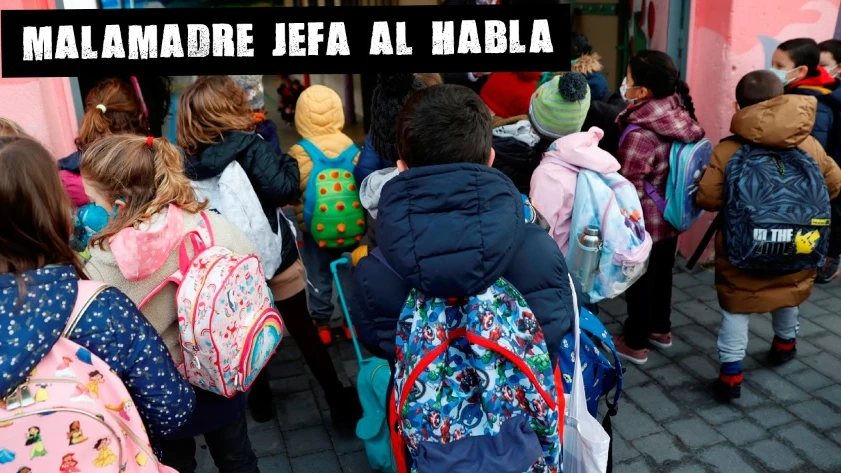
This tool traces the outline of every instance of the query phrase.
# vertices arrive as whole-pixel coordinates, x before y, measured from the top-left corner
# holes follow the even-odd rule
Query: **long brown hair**
[[[73,265],[80,277],[84,277],[82,267],[77,255],[70,246],[70,239],[73,231],[72,206],[62,186],[55,161],[43,146],[31,139],[23,137],[1,137],[0,142],[0,206],[3,210],[0,214],[0,273],[19,273],[38,269],[51,264]]]
[[[116,79],[108,79],[99,83],[89,91],[85,101],[85,114],[80,125],[79,134],[75,142],[78,149],[83,151],[99,138],[106,135],[128,133],[143,135],[148,134],[148,123],[143,113],[142,104],[133,87],[126,82]]]
[[[10,119],[4,117],[0,117],[0,136],[16,136],[20,137],[31,138],[29,134],[16,122]]]
[[[207,208],[207,203],[197,201],[194,191],[184,172],[182,155],[176,147],[163,138],[151,138],[124,134],[106,136],[97,141],[83,153],[80,166],[81,174],[86,184],[91,186],[107,200],[115,201],[119,198],[125,202],[125,207],[111,220],[105,228],[91,239],[91,246],[103,247],[104,242],[126,228],[138,225],[173,204],[190,213],[197,213]]]
[[[213,144],[222,140],[224,133],[231,131],[253,131],[255,126],[250,108],[242,91],[229,76],[201,76],[185,90],[179,100],[176,124],[177,136],[177,144],[187,153],[191,155],[197,153],[201,145]]]

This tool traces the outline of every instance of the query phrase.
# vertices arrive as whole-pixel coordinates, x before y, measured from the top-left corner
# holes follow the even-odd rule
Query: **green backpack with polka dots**
[[[354,166],[353,161],[360,149],[354,144],[334,158],[329,158],[309,140],[303,139],[298,144],[305,150],[312,160],[313,164],[304,195],[303,212],[305,225],[315,241],[323,248],[345,248],[355,246],[366,232],[365,214],[359,199],[359,187],[353,175]]]

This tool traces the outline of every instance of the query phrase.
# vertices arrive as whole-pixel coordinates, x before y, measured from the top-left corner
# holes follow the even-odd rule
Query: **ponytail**
[[[98,139],[106,135],[126,133],[145,135],[148,131],[148,122],[143,113],[143,105],[134,88],[127,83],[116,79],[108,79],[97,84],[88,94],[85,101],[85,113],[79,128],[79,133],[75,142],[78,150],[83,151]]]
[[[164,138],[154,138],[149,148],[153,153],[155,189],[155,196],[145,212],[149,217],[173,204],[190,213],[198,213],[206,208],[207,202],[198,202],[191,184],[184,172],[184,159],[179,149]]]
[[[683,105],[693,120],[697,121],[694,104],[691,96],[688,84],[682,80],[678,80],[676,86],[676,91],[679,95],[681,99]]]

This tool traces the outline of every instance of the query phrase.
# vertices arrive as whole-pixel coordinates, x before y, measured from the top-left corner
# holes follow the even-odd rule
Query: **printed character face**
[[[104,383],[104,376],[98,371],[94,371],[90,373],[89,374],[90,380],[99,384]]]
[[[36,427],[30,427],[28,431],[29,436],[32,437],[37,435],[40,434],[40,428]]]
[[[74,455],[73,453],[69,453],[69,454],[64,455],[62,459],[63,463],[76,463],[75,458],[74,460]]]
[[[433,429],[437,429],[441,424],[441,417],[440,412],[436,411],[433,411],[429,416],[429,422]]]
[[[433,331],[432,327],[426,325],[423,329],[423,335],[424,339],[428,341],[432,341],[435,337],[434,331]]]
[[[106,438],[103,438],[98,441],[97,442],[94,448],[100,451],[108,447],[111,443],[110,439]]]
[[[488,312],[487,312],[481,316],[482,328],[485,330],[490,330],[493,325],[494,317],[492,313]]]
[[[80,425],[79,421],[75,421],[70,424],[70,431],[73,432],[80,430]]]

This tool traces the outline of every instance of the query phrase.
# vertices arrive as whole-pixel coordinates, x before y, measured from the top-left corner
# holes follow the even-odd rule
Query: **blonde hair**
[[[0,137],[18,137],[31,138],[29,134],[16,122],[8,118],[0,117]]]
[[[232,131],[254,131],[255,125],[251,111],[242,91],[229,76],[201,76],[186,89],[179,100],[176,128],[178,145],[187,153],[191,155],[196,154],[201,146],[217,143],[223,139],[224,133]]]
[[[85,151],[82,157],[80,168],[83,179],[109,201],[121,199],[125,202],[124,210],[111,220],[104,230],[92,238],[91,245],[103,248],[103,243],[127,227],[135,227],[173,204],[190,213],[197,213],[207,208],[207,201],[199,203],[189,180],[184,174],[183,159],[180,150],[163,138],[152,139],[134,135],[107,135],[98,140]]]

